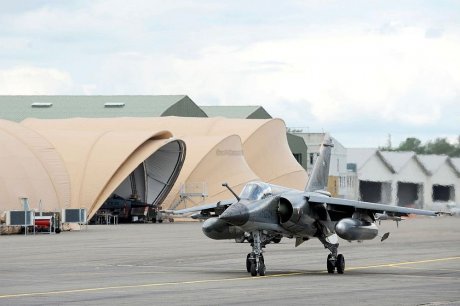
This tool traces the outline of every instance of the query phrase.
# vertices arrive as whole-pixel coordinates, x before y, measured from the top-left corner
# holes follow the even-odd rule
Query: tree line
[[[450,157],[460,157],[460,136],[458,136],[456,143],[453,144],[448,141],[447,138],[437,138],[433,140],[430,140],[423,144],[420,140],[414,137],[410,137],[400,143],[398,147],[394,148],[389,145],[388,146],[379,148],[379,149],[389,151],[412,151],[418,154],[435,154],[439,155],[442,154],[447,155]]]

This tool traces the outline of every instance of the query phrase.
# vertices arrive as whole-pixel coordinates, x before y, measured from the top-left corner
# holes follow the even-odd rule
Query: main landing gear
[[[333,274],[336,268],[338,274],[343,274],[345,269],[345,260],[343,255],[342,254],[338,254],[334,260],[334,258],[333,254],[329,254],[327,258],[327,269],[328,273]]]
[[[262,253],[262,249],[265,245],[264,241],[262,241],[263,236],[260,231],[257,231],[252,233],[253,240],[251,246],[252,244],[252,252],[247,255],[246,262],[246,266],[247,272],[251,274],[251,276],[257,276],[258,273],[261,276],[265,276],[266,268],[264,262],[264,258]]]
[[[338,252],[338,248],[339,244],[337,243],[333,244],[329,242],[323,237],[318,237],[319,239],[323,244],[325,248],[329,249],[330,253],[327,257],[327,270],[329,274],[333,274],[335,270],[336,270],[338,274],[343,274],[345,270],[345,260],[343,255],[341,254],[337,254]]]

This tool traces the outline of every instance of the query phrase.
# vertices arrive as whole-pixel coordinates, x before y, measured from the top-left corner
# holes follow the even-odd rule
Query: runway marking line
[[[265,278],[272,278],[303,275],[307,272],[290,272],[288,273],[283,273],[258,277],[240,277],[234,278],[212,279],[202,280],[182,281],[174,282],[154,283],[134,285],[127,285],[113,286],[90,288],[76,289],[41,292],[22,293],[14,294],[8,294],[0,295],[0,299],[15,298],[23,297],[40,296],[55,295],[72,293],[93,292],[124,289],[142,288],[167,286],[182,285],[208,283],[234,281],[243,280],[257,280]],[[365,266],[347,268],[347,270],[360,270],[372,268],[393,267],[397,267],[407,265],[429,263],[455,260],[459,260],[460,256],[456,257],[451,257],[434,259],[417,261],[411,261],[395,263]],[[325,271],[320,273],[326,273]]]
[[[460,272],[460,270],[451,269],[443,268],[438,268],[434,269],[426,268],[415,267],[403,266],[391,266],[400,269],[416,270],[421,271],[430,271],[434,270],[439,271],[456,272]]]
[[[410,261],[397,263],[385,264],[375,265],[369,266],[355,267],[347,268],[347,270],[355,270],[372,268],[391,267],[398,267],[406,265],[418,264],[429,263],[447,261],[460,259],[460,256],[456,257],[451,257],[434,259],[417,261]]]

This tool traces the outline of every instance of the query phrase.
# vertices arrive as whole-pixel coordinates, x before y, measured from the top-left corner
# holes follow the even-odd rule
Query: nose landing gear
[[[258,231],[252,233],[253,240],[252,245],[252,252],[247,255],[246,262],[246,266],[247,272],[251,274],[251,276],[257,276],[258,273],[261,276],[265,276],[266,269],[262,252],[262,247],[264,247],[261,240],[261,233]]]
[[[265,270],[266,270],[264,262],[264,258],[262,254],[258,255],[257,255],[253,252],[252,252],[247,255],[246,264],[247,272],[251,274],[251,276],[257,276],[258,273],[261,276],[265,276]]]

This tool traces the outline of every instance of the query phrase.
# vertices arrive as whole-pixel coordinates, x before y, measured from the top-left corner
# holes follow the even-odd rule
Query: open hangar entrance
[[[397,206],[421,208],[423,203],[423,184],[414,183],[406,182],[397,182]]]
[[[442,185],[436,184],[432,186],[432,198],[433,202],[442,202],[455,201],[455,189],[454,185]]]
[[[184,161],[185,155],[185,144],[181,141],[176,140],[166,144],[152,154],[135,168],[128,176],[124,177],[122,182],[113,192],[97,212],[92,221],[95,223],[105,223],[111,222],[110,218],[116,217],[120,222],[127,222],[146,221],[149,219],[155,222],[156,212],[161,209],[161,204],[174,184],[178,176]]]
[[[359,192],[361,201],[380,203],[387,204],[391,202],[391,182],[381,182],[371,181],[359,180]]]

